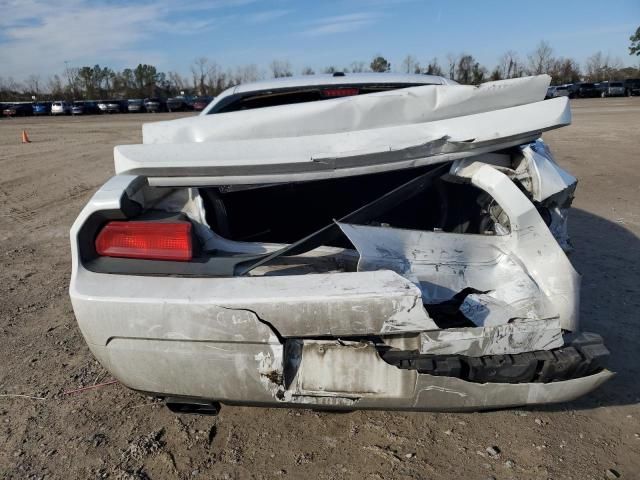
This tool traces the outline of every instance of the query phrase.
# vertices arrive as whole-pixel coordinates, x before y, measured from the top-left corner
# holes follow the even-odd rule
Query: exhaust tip
[[[181,414],[216,415],[220,412],[221,406],[219,402],[195,402],[183,399],[175,398],[166,398],[165,403],[167,407],[171,412]]]

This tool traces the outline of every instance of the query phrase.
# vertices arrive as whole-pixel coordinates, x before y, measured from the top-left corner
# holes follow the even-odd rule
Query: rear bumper
[[[520,383],[474,382],[453,377],[424,374],[414,370],[401,369],[383,362],[373,347],[362,345],[332,345],[328,348],[312,342],[303,350],[294,378],[286,378],[276,369],[282,354],[278,345],[231,342],[203,342],[180,340],[113,339],[107,346],[90,345],[91,351],[120,382],[132,389],[163,397],[176,397],[208,402],[217,401],[228,404],[279,407],[307,406],[341,410],[370,409],[430,411],[470,411],[571,401],[596,389],[614,375],[607,370],[583,377],[546,383]]]
[[[276,298],[276,290],[256,293],[260,286],[272,285],[273,278],[248,278],[232,279],[137,277],[94,273],[80,268],[73,275],[70,293],[77,320],[93,354],[120,382],[132,389],[164,397],[176,397],[243,405],[282,407],[301,406],[348,410],[373,409],[448,411],[478,410],[570,401],[594,390],[614,374],[604,369],[575,378],[580,367],[576,364],[552,377],[512,383],[496,376],[466,376],[389,359],[372,342],[340,340],[313,340],[335,330],[340,337],[339,325],[359,325],[362,333],[381,336],[385,342],[406,350],[414,347],[410,334],[392,335],[393,324],[377,323],[371,319],[373,310],[404,324],[413,320],[416,330],[430,328],[412,313],[412,299],[415,293],[393,272],[363,272],[360,283],[375,284],[377,278],[385,285],[388,304],[369,303],[363,290],[354,292],[361,307],[348,321],[341,322],[345,317],[335,311],[338,301],[329,294],[319,297],[316,305],[313,298]],[[515,358],[519,355],[485,355],[471,360],[486,362],[500,358]],[[279,321],[277,309],[290,315],[299,319],[295,322]],[[318,322],[332,310],[337,323]],[[511,347],[520,348],[516,335],[510,335]],[[339,305],[349,305],[349,299],[342,297]],[[498,343],[500,336],[486,333]],[[307,285],[300,285],[300,291],[310,291]],[[296,297],[294,290],[282,295]],[[484,352],[493,352],[487,343]],[[310,326],[321,324],[316,331]],[[428,355],[422,358],[444,358]],[[353,305],[344,312],[356,309]]]

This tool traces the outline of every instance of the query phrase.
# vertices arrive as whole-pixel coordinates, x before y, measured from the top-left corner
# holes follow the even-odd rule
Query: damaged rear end
[[[535,102],[544,97],[548,76],[474,86],[427,85],[326,101],[222,114],[226,119],[196,119],[145,126],[145,145],[116,147],[116,175],[97,192],[72,227],[73,272],[70,291],[76,318],[93,353],[115,377],[130,388],[170,398],[172,402],[317,407],[335,409],[474,410],[572,400],[598,387],[612,375],[605,367],[608,354],[600,336],[578,330],[580,278],[568,259],[567,217],[577,180],[558,166],[540,137],[541,132],[570,123],[567,99]]]

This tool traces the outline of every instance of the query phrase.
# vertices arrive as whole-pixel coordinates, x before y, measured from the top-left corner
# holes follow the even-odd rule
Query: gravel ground
[[[155,401],[115,384],[65,395],[67,391],[110,381],[111,377],[91,356],[75,323],[67,291],[70,273],[68,228],[92,193],[112,174],[112,146],[140,142],[141,122],[180,116],[139,114],[69,118],[0,119],[0,476],[13,479],[64,478],[160,479],[165,478],[316,478],[323,479],[362,478],[569,479],[640,478],[640,386],[639,377],[640,309],[640,174],[638,168],[638,141],[640,137],[640,98],[574,100],[574,125],[544,135],[560,163],[580,179],[570,228],[576,250],[571,259],[583,275],[582,328],[602,334],[612,352],[611,367],[618,375],[598,391],[573,403],[541,408],[462,414],[363,412],[335,414],[301,410],[224,407],[218,418],[173,414]],[[20,132],[27,128],[32,144],[20,145]]]

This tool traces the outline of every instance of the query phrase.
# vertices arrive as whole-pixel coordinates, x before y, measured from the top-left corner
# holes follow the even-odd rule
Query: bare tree
[[[187,80],[178,73],[173,71],[169,71],[167,75],[170,88],[178,92],[184,90],[187,84]]]
[[[471,84],[473,77],[473,67],[475,62],[473,56],[466,54],[460,56],[455,69],[456,70],[455,75],[457,81],[463,84]]]
[[[500,77],[506,79],[520,77],[524,75],[524,66],[516,52],[512,50],[509,50],[500,57],[498,66],[496,67],[499,72]]]
[[[365,62],[359,61],[354,61],[350,64],[350,68],[351,72],[355,73],[359,73],[367,71],[366,70],[366,66]]]
[[[548,72],[552,77],[552,84],[561,85],[561,84],[574,83],[579,81],[581,76],[580,68],[577,62],[570,58],[561,58],[553,59],[551,66]]]
[[[30,93],[34,94],[35,95],[39,95],[40,93],[40,77],[41,76],[32,74],[26,79],[26,86]]]
[[[548,42],[542,40],[533,52],[528,55],[530,74],[539,74],[546,73],[550,69],[553,58],[553,50]]]
[[[191,71],[193,80],[193,87],[196,92],[200,95],[207,95],[207,85],[206,80],[210,73],[210,69],[215,67],[209,65],[209,60],[205,57],[197,57],[194,61],[191,67]]]
[[[585,66],[586,76],[589,81],[596,82],[601,80],[603,70],[606,63],[608,59],[604,57],[601,51],[599,51],[587,58]]]
[[[236,74],[240,79],[240,83],[246,83],[255,82],[262,79],[263,75],[255,64],[247,65],[236,67]]]
[[[425,73],[429,75],[435,75],[442,76],[443,74],[442,68],[440,66],[436,57],[434,57],[428,64],[424,73]]]
[[[15,96],[25,89],[20,83],[16,81],[11,77],[4,78],[0,77],[0,97],[7,100],[13,100]]]
[[[67,80],[67,90],[68,92],[67,97],[78,97],[80,92],[79,79],[79,69],[74,67],[70,67],[68,63],[65,60],[65,76]]]
[[[331,74],[337,72],[338,70],[335,66],[331,65],[332,66],[328,66],[323,69],[323,73],[327,74]]]
[[[314,75],[315,73],[315,72],[311,67],[307,66],[308,67],[304,67],[301,72],[302,75]]]
[[[53,98],[57,98],[58,99],[62,97],[64,93],[64,89],[62,80],[59,75],[56,74],[49,78],[47,86],[47,90],[49,91]]]
[[[285,60],[274,60],[270,63],[269,67],[271,71],[273,78],[288,77],[292,76],[292,70],[289,61]]]
[[[451,53],[448,53],[447,56],[449,74],[449,78],[455,81],[455,75],[456,65],[458,61],[457,56]]]
[[[484,82],[486,78],[487,72],[486,68],[482,66],[479,62],[475,61],[472,66],[472,72],[471,70],[472,75],[471,82],[474,86]]]
[[[605,55],[599,51],[587,58],[585,68],[586,72],[586,76],[589,81],[596,82],[607,80],[612,80],[620,69],[622,68],[622,61],[618,58],[612,59],[609,54]]]
[[[402,70],[403,72],[408,74],[410,73],[414,73],[417,63],[416,58],[411,55],[407,55],[402,62]]]

